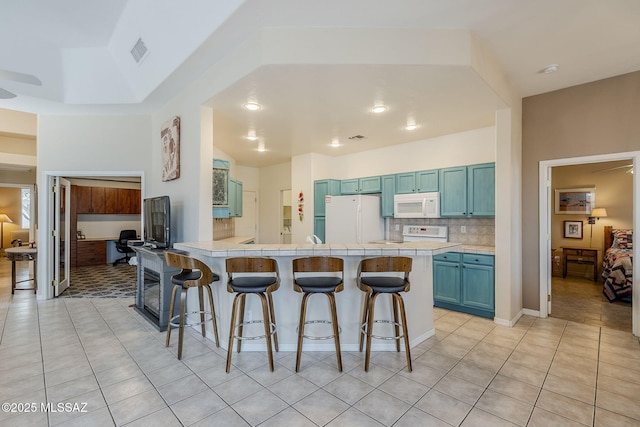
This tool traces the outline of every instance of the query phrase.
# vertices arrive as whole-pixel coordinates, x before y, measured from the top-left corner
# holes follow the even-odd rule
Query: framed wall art
[[[584,188],[558,189],[555,190],[555,214],[578,214],[589,215],[595,204],[595,187],[586,187]]]
[[[564,231],[563,238],[582,239],[583,237],[583,221],[564,221],[563,224]]]
[[[161,130],[162,152],[162,181],[168,181],[176,179],[180,177],[180,118],[175,115],[172,119],[164,123]]]

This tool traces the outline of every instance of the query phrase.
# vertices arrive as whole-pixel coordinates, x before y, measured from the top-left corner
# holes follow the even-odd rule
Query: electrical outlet
[[[400,229],[400,228],[399,224],[395,224],[395,231],[399,231]]]
[[[461,233],[466,233],[467,231],[466,226],[461,226]]]

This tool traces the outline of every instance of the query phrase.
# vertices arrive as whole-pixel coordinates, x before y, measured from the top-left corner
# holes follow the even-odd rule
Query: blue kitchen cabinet
[[[325,217],[325,196],[330,195],[340,195],[340,185],[341,181],[332,179],[327,179],[323,180],[318,180],[314,182],[314,217]]]
[[[439,170],[424,170],[426,171],[409,172],[396,174],[396,194],[407,194],[417,192],[435,192],[439,191]]]
[[[465,254],[454,252],[449,252],[433,256],[434,306],[493,319],[495,312],[495,301],[494,256],[482,254]]]
[[[441,254],[433,256],[433,286],[434,300],[436,307],[441,302],[459,305],[461,301],[461,282],[460,277],[461,273],[460,264],[461,254],[452,252]]]
[[[468,205],[469,217],[491,217],[495,216],[495,163],[481,164],[468,166],[467,178],[468,198]]]
[[[229,217],[242,217],[242,208],[243,186],[242,182],[233,178],[229,178]]]
[[[442,217],[467,217],[467,167],[463,166],[461,167],[456,167],[440,169],[439,173],[440,187],[440,212]]]
[[[396,181],[396,175],[385,175],[381,177],[381,213],[382,217],[394,217],[394,200]]]
[[[334,196],[340,195],[341,180],[326,179],[324,180],[318,180],[314,182],[314,234],[320,238],[324,243],[325,239],[325,198],[327,195]]]
[[[381,192],[381,180],[380,176],[374,176],[370,177],[348,179],[340,181],[340,194],[344,195],[359,194],[372,194]]]
[[[440,208],[442,217],[495,217],[495,163],[488,163],[461,167],[444,168],[440,170]]]
[[[314,217],[314,234],[320,238],[323,243],[325,242],[325,218],[326,217],[323,216],[319,217]]]

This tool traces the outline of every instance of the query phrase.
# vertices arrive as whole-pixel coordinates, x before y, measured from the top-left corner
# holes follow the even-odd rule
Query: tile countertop
[[[484,254],[491,255],[495,255],[495,247],[493,246],[468,245],[467,245],[462,244],[462,249],[461,251],[465,253]]]
[[[174,248],[196,254],[212,257],[243,256],[302,256],[319,255],[352,256],[387,256],[400,255],[409,256],[432,255],[453,251],[461,251],[462,247],[459,243],[445,242],[410,242],[394,244],[261,244],[246,245],[242,244],[226,243],[226,241],[183,242],[174,244]]]
[[[255,240],[255,236],[235,236],[229,238],[217,240],[216,243],[238,244],[246,244]]]

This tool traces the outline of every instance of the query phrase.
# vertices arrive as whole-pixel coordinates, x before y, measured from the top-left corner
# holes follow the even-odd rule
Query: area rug
[[[115,266],[109,265],[78,267],[70,269],[70,286],[59,297],[74,298],[112,298],[135,297],[136,291],[136,266],[132,266],[127,264],[119,264]]]

